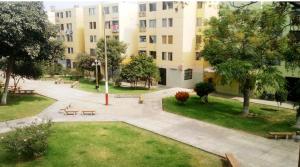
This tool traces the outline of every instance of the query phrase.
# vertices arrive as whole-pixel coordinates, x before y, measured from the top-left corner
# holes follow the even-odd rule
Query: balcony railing
[[[146,17],[146,12],[145,11],[141,11],[140,13],[139,11],[139,17]]]
[[[112,32],[114,33],[118,33],[119,31],[119,25],[112,25]]]

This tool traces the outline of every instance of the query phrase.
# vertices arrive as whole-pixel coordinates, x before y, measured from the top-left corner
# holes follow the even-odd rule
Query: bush
[[[183,103],[187,101],[189,97],[189,93],[188,92],[180,91],[176,93],[175,97],[177,101]]]
[[[265,91],[262,91],[264,92],[260,95],[260,99],[269,100],[273,101],[274,99],[275,101],[275,95],[273,93],[269,93]]]
[[[29,126],[22,128],[17,128],[16,130],[1,138],[0,142],[4,149],[13,154],[15,154],[16,157],[24,159],[35,158],[41,156],[47,151],[48,143],[47,139],[50,133],[51,122],[50,121],[44,124],[39,124],[34,123]]]
[[[208,95],[214,91],[215,89],[212,83],[206,82],[199,82],[201,83],[197,83],[194,89],[194,90],[200,98],[203,103],[208,103]]]

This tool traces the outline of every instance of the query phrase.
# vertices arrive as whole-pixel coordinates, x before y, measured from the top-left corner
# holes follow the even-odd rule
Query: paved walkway
[[[145,100],[144,104],[138,104],[138,98],[117,98],[112,95],[110,97],[110,106],[104,106],[104,98],[103,94],[90,93],[70,88],[70,85],[56,85],[49,81],[26,81],[23,87],[36,90],[40,94],[56,99],[58,101],[52,105],[35,117],[28,118],[0,123],[0,132],[9,131],[10,127],[23,126],[35,120],[40,123],[43,119],[51,119],[55,122],[80,121],[122,121],[133,125],[162,135],[182,142],[215,154],[222,156],[227,152],[233,152],[243,167],[297,167],[299,145],[293,141],[279,140],[271,140],[239,131],[233,130],[196,120],[165,112],[162,110],[161,99],[164,97],[173,95],[178,91],[183,89],[177,88],[173,88],[151,93],[145,95]],[[95,116],[84,116],[80,115],[72,116],[66,116],[59,112],[59,109],[71,103],[73,108],[93,109],[98,112]]]

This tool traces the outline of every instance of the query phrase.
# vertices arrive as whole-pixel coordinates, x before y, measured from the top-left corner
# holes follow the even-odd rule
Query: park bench
[[[225,153],[225,156],[227,161],[229,165],[229,167],[240,167],[239,163],[232,153]]]
[[[78,83],[80,82],[76,81],[71,84],[71,88],[74,88],[80,84]]]
[[[292,138],[295,134],[295,132],[269,132],[269,138],[275,139],[279,139],[283,138],[288,139],[292,139]]]
[[[56,82],[53,83],[57,84],[61,84],[63,82],[62,78],[60,78],[54,81]]]
[[[78,110],[71,110],[70,107],[71,109],[71,104],[68,105],[64,108],[60,109],[60,112],[61,110],[64,114],[65,115],[77,115]]]
[[[139,98],[139,104],[143,104],[144,100],[144,96],[142,95],[140,95]]]
[[[82,115],[95,115],[96,112],[93,110],[82,110],[81,113],[82,111]]]

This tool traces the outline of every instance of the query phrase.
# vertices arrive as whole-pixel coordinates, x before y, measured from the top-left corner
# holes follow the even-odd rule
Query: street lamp
[[[104,43],[105,47],[104,45],[105,49],[104,48],[105,55],[105,105],[108,105],[108,74],[107,59],[107,44],[106,33],[105,28],[106,30],[105,23],[105,17],[104,6],[102,9],[103,18],[103,22],[104,28],[103,27],[104,33]]]
[[[95,76],[96,80],[96,87],[97,91],[99,87],[98,78],[98,64],[99,62],[96,58],[93,64],[92,62],[93,67],[94,66],[95,66],[95,70],[96,78]]]

